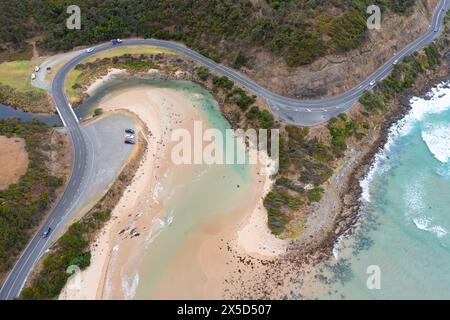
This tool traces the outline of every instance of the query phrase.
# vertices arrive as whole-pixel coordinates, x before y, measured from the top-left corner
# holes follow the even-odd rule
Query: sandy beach
[[[127,112],[133,114],[140,130],[147,138],[148,148],[131,185],[125,190],[124,194],[112,213],[112,217],[91,247],[92,257],[90,266],[69,281],[59,299],[129,299],[134,297],[139,279],[137,268],[141,260],[143,252],[158,234],[165,223],[170,225],[170,220],[164,207],[164,199],[170,197],[169,191],[162,186],[174,170],[169,151],[171,150],[170,133],[177,128],[184,128],[192,132],[194,121],[204,120],[201,112],[191,106],[195,103],[188,93],[176,89],[144,86],[139,86],[131,88],[119,90],[105,96],[98,106],[106,112]],[[253,174],[254,186],[249,195],[230,212],[215,219],[199,231],[186,237],[182,248],[176,258],[180,262],[191,264],[188,275],[179,272],[176,262],[171,264],[172,268],[165,270],[155,298],[194,298],[199,299],[222,298],[229,289],[226,281],[230,273],[239,268],[239,260],[234,256],[234,252],[270,260],[286,251],[286,242],[273,237],[267,227],[267,215],[262,204],[263,197],[269,191],[273,181],[267,176],[260,173],[261,169],[255,166]],[[186,168],[177,179],[191,179],[195,174],[192,169]],[[227,250],[226,245],[234,248]]]

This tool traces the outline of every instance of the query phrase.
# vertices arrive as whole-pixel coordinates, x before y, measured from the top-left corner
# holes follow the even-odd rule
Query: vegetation
[[[338,149],[340,151],[345,151],[347,148],[346,140],[354,134],[357,130],[358,125],[356,121],[352,120],[348,121],[346,114],[340,114],[339,117],[330,119],[328,126],[329,131],[331,135],[331,145]]]
[[[16,184],[12,184],[6,189],[0,191],[0,270],[1,274],[9,269],[17,256],[23,249],[31,237],[31,230],[39,224],[45,213],[56,196],[55,190],[62,185],[62,179],[51,174],[47,166],[48,159],[44,152],[50,148],[49,144],[50,128],[43,124],[36,121],[22,122],[16,119],[0,120],[0,135],[15,136],[25,139],[29,162],[27,171]]]
[[[210,76],[210,72],[208,68],[204,66],[198,67],[197,74],[201,80],[205,81],[208,80],[209,76]]]
[[[194,0],[190,1],[178,0],[152,1],[140,0],[118,1],[107,1],[98,6],[91,0],[82,0],[77,2],[83,15],[82,24],[82,31],[65,29],[65,24],[67,17],[66,8],[72,3],[68,0],[22,0],[19,4],[12,6],[7,2],[0,4],[0,38],[2,43],[9,43],[15,50],[23,47],[26,39],[42,35],[38,45],[41,49],[60,50],[68,50],[76,46],[93,44],[117,37],[141,36],[180,41],[216,61],[226,60],[233,67],[251,66],[251,58],[245,54],[251,49],[264,48],[283,57],[289,66],[293,67],[309,63],[328,53],[334,53],[358,47],[366,36],[366,8],[373,1],[365,0],[335,0],[331,1],[289,0],[268,0],[255,2],[248,0]],[[382,6],[383,11],[388,10],[403,14],[409,13],[416,0],[383,0],[376,3]]]
[[[49,112],[52,108],[49,101],[47,94],[42,91],[38,90],[23,92],[13,89],[12,87],[0,84],[0,103],[31,112]]]
[[[94,111],[94,118],[95,116],[99,116],[103,113],[103,109],[101,108],[96,108]]]
[[[32,87],[30,81],[34,66],[29,60],[22,60],[18,61],[9,61],[0,63],[0,103],[19,108],[25,111],[38,112],[49,112],[51,109],[47,94],[44,90],[39,89]],[[20,58],[17,54],[14,58]]]
[[[308,192],[308,199],[312,202],[319,202],[321,199],[324,192],[324,189],[320,187],[315,187],[317,188],[314,188],[309,191]]]
[[[213,76],[212,80],[215,87],[230,91],[232,89],[234,85],[234,82],[227,77],[225,76]]]
[[[8,86],[22,92],[33,90],[30,81],[34,66],[32,64],[30,60],[23,60],[21,61],[11,61],[0,63],[0,83]]]
[[[145,72],[151,69],[157,69],[158,65],[147,55],[140,54],[138,55],[124,54],[126,55],[108,57],[91,61],[89,60],[83,63],[78,64],[75,68],[70,71],[65,81],[65,90],[70,100],[74,105],[80,102],[82,98],[82,88],[91,82],[92,79],[99,76],[107,74],[109,68],[113,67],[119,69],[125,69],[134,72]]]

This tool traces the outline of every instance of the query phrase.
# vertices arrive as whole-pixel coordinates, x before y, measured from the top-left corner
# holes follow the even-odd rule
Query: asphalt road
[[[151,39],[147,40],[128,40],[119,45],[125,46],[147,45],[170,49],[186,56],[233,80],[255,94],[266,100],[272,111],[280,118],[289,123],[301,125],[312,125],[321,123],[346,110],[353,105],[366,89],[370,89],[370,82],[380,80],[387,76],[393,66],[394,61],[421,49],[433,41],[443,32],[443,18],[449,7],[449,0],[442,0],[433,18],[431,26],[427,32],[401,51],[393,58],[378,69],[371,76],[356,87],[338,96],[317,100],[302,100],[284,97],[270,91],[237,72],[218,64],[211,60],[181,45],[171,42]],[[84,59],[100,51],[108,50],[114,47],[110,42],[95,47],[92,53],[82,52],[66,63],[55,76],[50,91],[62,120],[70,135],[73,148],[73,170],[67,186],[56,206],[43,226],[32,239],[9,274],[0,291],[0,299],[13,299],[19,295],[30,272],[42,255],[49,247],[54,236],[63,226],[64,221],[71,220],[66,216],[79,200],[83,185],[86,178],[88,158],[85,134],[70,106],[64,92],[64,80],[69,71]],[[43,239],[42,234],[50,226],[53,230],[49,237]]]

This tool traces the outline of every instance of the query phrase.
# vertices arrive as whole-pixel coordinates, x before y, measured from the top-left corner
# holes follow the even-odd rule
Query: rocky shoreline
[[[397,99],[390,104],[391,109],[385,116],[380,128],[374,132],[375,135],[371,137],[370,144],[366,145],[367,141],[361,143],[362,147],[359,151],[359,156],[355,159],[348,172],[344,173],[346,178],[344,183],[336,188],[340,201],[339,208],[332,231],[323,236],[323,240],[316,243],[313,242],[306,246],[300,247],[294,243],[289,249],[291,256],[289,260],[294,263],[302,266],[306,264],[314,266],[327,261],[333,256],[333,249],[337,241],[343,236],[351,235],[355,229],[360,217],[362,188],[360,183],[366,176],[372,167],[376,154],[384,147],[387,142],[390,128],[398,121],[404,117],[411,109],[409,100],[413,97],[423,97],[433,88],[439,83],[449,80],[450,71],[449,68],[450,56],[447,56],[437,72],[421,76],[416,82],[415,86],[411,89],[401,93]],[[352,155],[346,155],[345,161],[351,161]]]

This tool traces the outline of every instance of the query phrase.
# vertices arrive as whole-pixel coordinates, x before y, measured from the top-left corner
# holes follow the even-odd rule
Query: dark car
[[[129,128],[125,130],[126,133],[131,134],[135,134],[135,131],[132,129]]]
[[[43,232],[43,238],[47,238],[50,234],[52,230],[51,226],[50,228],[49,226],[47,230]]]
[[[124,140],[124,143],[127,144],[135,144],[135,140],[134,139],[130,139],[128,138]]]

